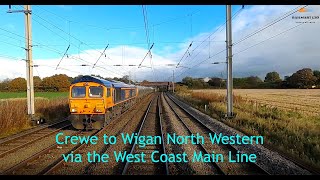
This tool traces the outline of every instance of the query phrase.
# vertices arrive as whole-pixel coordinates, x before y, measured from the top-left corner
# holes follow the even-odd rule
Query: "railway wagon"
[[[101,129],[110,122],[113,118],[122,113],[135,104],[136,100],[140,97],[149,93],[153,91],[153,88],[144,87],[126,84],[122,82],[114,81],[107,80],[92,76],[83,76],[77,79],[72,82],[70,86],[69,101],[70,115],[69,119],[71,122],[73,127],[77,129]]]

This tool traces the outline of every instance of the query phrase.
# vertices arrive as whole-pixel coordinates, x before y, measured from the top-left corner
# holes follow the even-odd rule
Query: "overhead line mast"
[[[26,53],[26,66],[27,86],[27,104],[28,112],[27,110],[30,120],[33,121],[34,119],[35,110],[34,107],[34,91],[33,74],[33,70],[32,51],[32,43],[31,24],[31,6],[29,5],[24,5],[24,10],[13,10],[11,9],[11,5],[9,5],[9,9],[6,13],[14,13],[21,12],[25,13],[25,24],[26,44],[26,49],[25,47]]]
[[[227,59],[227,112],[226,117],[228,118],[232,118],[234,117],[233,108],[233,92],[232,94],[233,86],[232,67],[232,34],[231,23],[232,25],[231,18],[231,5],[227,5],[226,8],[226,17],[227,21],[226,26],[226,37]]]

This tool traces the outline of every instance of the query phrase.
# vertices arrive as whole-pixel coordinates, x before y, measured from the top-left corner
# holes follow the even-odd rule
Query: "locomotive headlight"
[[[73,109],[75,108],[71,109],[71,112],[77,112],[77,109]]]
[[[97,108],[96,107],[95,112],[102,112],[102,109]]]

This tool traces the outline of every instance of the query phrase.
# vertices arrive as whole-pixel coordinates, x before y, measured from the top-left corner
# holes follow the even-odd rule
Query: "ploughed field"
[[[252,101],[259,104],[263,105],[272,106],[285,110],[299,111],[304,113],[313,114],[320,114],[320,89],[234,89],[232,93],[236,96],[240,96],[244,99],[248,101]],[[215,93],[222,95],[226,95],[226,89],[216,89],[212,90],[194,90],[194,92],[198,92]]]

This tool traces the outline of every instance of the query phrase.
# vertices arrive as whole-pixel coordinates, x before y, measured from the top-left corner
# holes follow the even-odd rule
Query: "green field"
[[[70,92],[35,92],[35,97],[41,97],[50,99],[54,99],[62,97],[68,97],[68,93]],[[27,96],[26,92],[0,92],[0,99],[18,98],[26,98]]]

